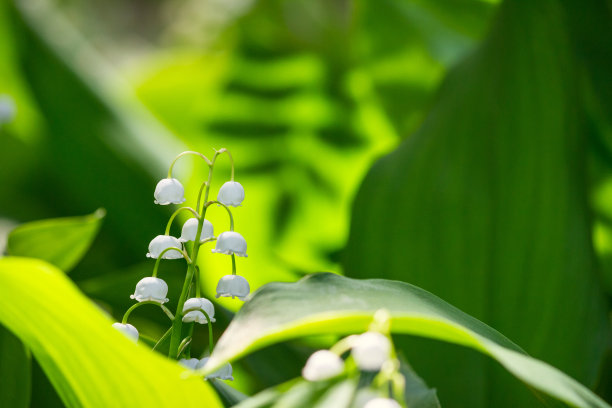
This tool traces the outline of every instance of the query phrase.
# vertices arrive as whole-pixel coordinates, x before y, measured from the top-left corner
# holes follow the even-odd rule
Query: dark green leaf
[[[29,352],[20,340],[5,328],[0,325],[0,406],[4,407],[25,408],[29,407],[31,386],[31,357]]]
[[[232,407],[247,399],[249,397],[244,394],[230,386],[227,382],[220,380],[212,379],[208,380],[216,392],[221,402],[225,408]]]
[[[591,243],[591,217],[587,206],[586,137],[580,115],[580,68],[576,63],[566,22],[578,16],[565,12],[557,0],[533,1],[506,1],[501,7],[490,34],[479,49],[451,72],[440,89],[438,99],[419,131],[401,145],[397,151],[379,161],[368,175],[354,203],[350,238],[344,263],[347,276],[365,278],[374,276],[411,282],[439,296],[511,337],[532,355],[554,365],[588,386],[594,386],[605,348],[609,347],[611,326]],[[475,408],[531,406],[538,403],[530,393],[516,389],[506,376],[475,354],[468,355],[452,347],[402,339],[398,344],[420,375],[437,387],[441,403]],[[581,8],[588,9],[592,1],[579,3]]]

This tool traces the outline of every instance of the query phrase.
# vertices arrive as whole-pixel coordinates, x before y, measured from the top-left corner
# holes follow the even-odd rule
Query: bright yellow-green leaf
[[[2,292],[0,299],[0,322],[18,336],[31,350],[66,405],[70,407],[203,407],[216,408],[221,406],[215,393],[207,383],[197,377],[187,377],[180,366],[141,345],[136,345],[110,326],[112,322],[88,299],[81,294],[76,287],[60,270],[45,262],[27,258],[7,257],[0,260],[0,285]]]
[[[85,254],[98,233],[106,210],[99,209],[92,214],[85,216],[60,218],[35,221],[23,224],[14,229],[8,236],[8,253],[13,256],[31,257],[44,260],[67,272],[73,268]]]
[[[296,283],[275,283],[264,286],[241,309],[217,344],[207,370],[212,371],[228,360],[233,360],[248,353],[271,344],[301,336],[336,333],[340,334],[357,333],[367,330],[374,313],[382,307],[390,311],[392,317],[391,332],[416,335],[444,341],[472,348],[492,357],[515,376],[533,388],[576,407],[609,407],[606,403],[582,385],[550,365],[526,355],[519,347],[495,330],[424,290],[403,282],[383,280],[355,280],[328,273],[323,273],[309,276]]]

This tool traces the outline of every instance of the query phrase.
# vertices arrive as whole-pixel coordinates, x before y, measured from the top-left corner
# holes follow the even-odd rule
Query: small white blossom
[[[135,293],[129,297],[138,301],[138,302],[149,301],[154,301],[163,304],[169,300],[166,296],[168,291],[168,287],[165,281],[161,279],[153,277],[145,277],[138,282],[136,286]]]
[[[148,247],[149,251],[146,256],[150,258],[157,259],[164,250],[168,248],[175,248],[182,249],[182,245],[180,241],[176,238],[168,235],[158,235],[151,241]],[[169,250],[163,254],[162,259],[179,259],[183,258],[183,253],[178,250]]]
[[[182,234],[178,241],[182,242],[195,241],[198,227],[198,218],[189,218],[184,224],[182,228]],[[200,240],[210,238],[214,238],[214,229],[212,223],[204,219],[200,236]]]
[[[204,298],[189,298],[184,304],[183,313],[188,310],[196,308],[203,309],[210,318],[211,322],[215,322],[214,315],[215,313],[214,306],[208,299]],[[201,310],[192,310],[184,315],[182,319],[183,322],[196,322],[202,324],[208,323],[206,316]]]
[[[356,337],[353,342],[352,355],[357,365],[361,370],[368,371],[376,371],[380,370],[383,364],[390,358],[391,346],[390,340],[382,334],[377,332],[367,332]]]
[[[328,350],[319,350],[312,354],[307,361],[305,366],[302,371],[302,374],[305,379],[309,381],[318,381],[330,379],[342,373],[344,369],[344,362],[338,355]]]
[[[245,198],[245,192],[243,186],[239,183],[234,181],[230,181],[223,184],[218,193],[217,200],[221,203],[227,206],[231,206],[235,207],[240,206]]]
[[[365,404],[364,408],[401,408],[401,405],[395,400],[387,398],[375,398],[370,400]]]
[[[234,231],[227,231],[220,234],[216,242],[215,249],[210,250],[214,253],[218,253],[230,255],[233,254],[243,257],[247,257],[246,251],[247,249],[247,245],[246,241],[242,235]]]
[[[204,377],[208,379],[235,380],[232,375],[233,371],[230,363],[226,363],[220,368],[216,371]],[[196,367],[197,369],[204,368],[210,357],[206,357],[202,358]]]
[[[185,202],[184,193],[184,188],[178,180],[174,178],[165,178],[158,182],[155,189],[154,196],[155,200],[154,203],[159,205],[178,204]]]
[[[0,124],[11,122],[15,116],[16,110],[15,104],[12,98],[7,95],[0,95]]]
[[[196,370],[198,365],[200,361],[196,358],[191,358],[189,359],[180,359],[178,362],[180,365],[188,369]]]
[[[116,329],[126,336],[128,338],[134,342],[138,342],[139,335],[138,331],[133,325],[129,324],[124,324],[116,322],[112,324],[112,327]]]
[[[250,291],[250,287],[248,281],[244,277],[237,275],[227,275],[222,277],[219,281],[216,289],[217,293],[216,296],[217,298],[222,297],[238,297],[239,299],[244,301],[248,295]]]

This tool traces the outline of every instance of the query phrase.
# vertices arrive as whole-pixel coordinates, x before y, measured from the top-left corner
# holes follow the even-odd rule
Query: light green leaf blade
[[[4,407],[21,408],[29,408],[31,385],[31,360],[30,353],[16,337],[4,327],[0,325],[0,380],[0,406]]]
[[[558,370],[523,353],[520,348],[495,330],[422,289],[403,282],[382,280],[355,280],[328,273],[323,273],[309,276],[296,283],[278,283],[268,284],[255,293],[239,312],[217,344],[209,362],[208,371],[213,371],[227,360],[233,360],[264,346],[300,336],[332,333],[345,334],[366,331],[374,313],[381,308],[388,309],[392,316],[392,331],[440,340],[472,348],[492,357],[518,378],[532,387],[576,407],[609,407],[606,403],[583,386]]]
[[[94,303],[83,296],[74,285],[60,270],[45,262],[26,258],[7,257],[0,260],[0,282],[4,292],[0,299],[0,322],[17,335],[31,350],[66,405],[70,407],[152,406],[159,407],[200,407],[204,405],[213,408],[222,407],[211,387],[198,377],[186,377],[183,368],[140,345],[135,345],[110,326],[112,322],[101,313]]]
[[[74,268],[87,251],[98,233],[105,215],[105,210],[99,208],[92,215],[51,219],[29,222],[18,226],[9,234],[7,249],[9,255],[14,256],[37,258],[46,261],[67,272]]]

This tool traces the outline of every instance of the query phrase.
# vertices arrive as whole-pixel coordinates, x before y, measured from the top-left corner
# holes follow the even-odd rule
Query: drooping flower
[[[401,408],[401,405],[395,400],[387,398],[375,398],[370,400],[365,404],[364,408]]]
[[[138,301],[138,302],[149,301],[158,302],[162,304],[170,300],[166,297],[168,290],[168,286],[164,280],[154,277],[145,277],[138,282],[136,286],[135,293],[129,297]]]
[[[232,375],[233,371],[232,367],[230,363],[226,363],[220,368],[214,372],[206,376],[205,378],[210,379],[214,379],[229,380],[233,381],[234,379]],[[209,359],[209,357],[203,357],[195,368],[197,369],[204,368]]]
[[[200,360],[196,358],[192,358],[188,359],[180,359],[178,362],[180,365],[188,369],[196,370],[197,365],[199,364]]]
[[[112,327],[119,331],[132,341],[136,343],[138,341],[139,335],[138,331],[133,325],[129,324],[124,324],[116,322],[112,324]]]
[[[217,293],[216,296],[217,298],[222,297],[238,297],[239,299],[244,301],[248,295],[250,291],[250,287],[248,281],[244,277],[237,275],[227,275],[222,277],[219,281],[216,289]]]
[[[151,241],[148,247],[149,251],[146,256],[150,258],[157,259],[162,252],[166,249],[171,248],[175,248],[182,249],[182,245],[180,241],[176,238],[168,235],[158,235]],[[163,254],[162,259],[178,259],[183,258],[183,253],[178,250],[169,250]]]
[[[179,239],[180,243],[181,242],[195,241],[198,227],[198,218],[190,218],[183,224],[181,237]],[[200,236],[200,240],[211,238],[214,238],[214,229],[212,223],[204,219]]]
[[[210,318],[211,322],[215,322],[214,315],[215,314],[214,305],[208,299],[204,298],[191,298],[185,301],[183,309],[183,314],[186,310],[198,308],[199,309],[203,309]],[[196,322],[202,324],[208,323],[206,316],[201,310],[192,310],[184,315],[182,319],[183,322]]]
[[[247,257],[246,251],[247,249],[247,245],[246,241],[242,235],[234,231],[227,231],[220,234],[216,242],[215,249],[210,250],[214,253],[218,253],[230,255],[233,254],[243,257]]]
[[[16,110],[15,104],[13,100],[10,96],[6,95],[0,95],[0,124],[11,122],[15,116]]]
[[[174,178],[166,178],[159,181],[155,188],[154,197],[155,198],[154,203],[159,205],[178,204],[185,202],[184,193],[184,188],[178,180]]]
[[[383,364],[390,358],[391,346],[390,340],[383,334],[371,331],[362,334],[358,336],[353,340],[352,355],[357,365],[361,370],[368,371],[376,371],[380,370]]]
[[[239,183],[234,181],[230,181],[223,184],[218,193],[217,200],[221,203],[227,206],[231,206],[235,207],[240,206],[245,198],[245,192],[243,186]]]
[[[312,354],[307,361],[305,366],[302,371],[302,374],[305,379],[309,381],[320,381],[332,378],[343,372],[344,368],[344,362],[338,355],[328,350],[319,350]]]

